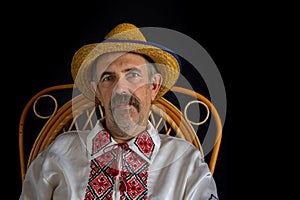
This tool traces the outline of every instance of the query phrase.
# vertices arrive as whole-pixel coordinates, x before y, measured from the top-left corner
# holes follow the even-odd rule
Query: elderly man
[[[48,147],[33,161],[28,170],[24,181],[20,200],[26,200],[41,199],[45,200],[102,199],[135,199],[182,200],[190,199],[205,200],[218,199],[216,185],[208,166],[204,161],[201,152],[186,140],[158,133],[151,123],[148,118],[152,102],[164,95],[175,83],[180,73],[180,62],[178,57],[171,51],[159,45],[147,42],[141,31],[134,25],[127,23],[123,23],[114,28],[101,43],[85,45],[76,52],[71,63],[71,70],[74,81],[78,89],[89,99],[102,106],[106,116],[98,120],[96,125],[91,131],[77,132],[66,132],[58,136],[52,144]]]

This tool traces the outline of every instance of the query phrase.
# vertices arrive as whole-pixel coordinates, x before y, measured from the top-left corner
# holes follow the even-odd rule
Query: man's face
[[[148,70],[146,59],[140,55],[132,53],[110,53],[102,56],[97,60],[96,69],[99,80],[98,84],[99,96],[101,103],[105,110],[106,120],[106,125],[109,129],[116,130],[120,129],[122,133],[125,136],[129,138],[144,130],[147,124],[151,103],[158,91],[152,89],[153,81],[155,82],[155,80],[150,80]]]

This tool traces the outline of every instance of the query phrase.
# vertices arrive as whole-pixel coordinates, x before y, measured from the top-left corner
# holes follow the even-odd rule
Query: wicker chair
[[[19,129],[19,150],[20,158],[21,180],[24,181],[25,175],[28,167],[40,152],[44,149],[54,140],[56,136],[65,131],[72,130],[80,130],[91,129],[94,125],[97,119],[104,116],[100,107],[95,107],[95,105],[80,94],[73,84],[65,84],[49,87],[39,92],[31,98],[24,108],[20,118]],[[213,104],[204,96],[191,90],[175,86],[169,92],[180,95],[184,95],[183,99],[187,100],[186,105],[180,110],[180,106],[166,98],[161,98],[152,105],[152,109],[149,118],[157,129],[164,134],[169,134],[175,137],[179,137],[184,138],[196,146],[202,153],[207,161],[212,172],[214,172],[219,151],[222,135],[222,124],[218,113]],[[205,130],[199,131],[198,127],[207,125],[211,119],[215,127],[215,137],[213,146],[210,152],[204,152],[202,148],[201,139],[205,134]],[[188,117],[192,104],[197,104],[202,108],[198,110],[205,113],[204,115],[201,114],[202,121],[196,122]],[[38,110],[44,110],[49,107],[49,101],[46,106],[42,106],[43,109],[38,109],[38,105],[44,99],[49,99],[55,103],[50,115],[41,115]],[[34,125],[38,130],[36,134],[30,133],[37,130],[32,130],[31,120],[35,120]],[[58,102],[64,97],[65,101]],[[199,118],[200,120],[200,115],[197,110]],[[39,123],[35,122],[40,119]],[[60,92],[64,93],[61,96]]]

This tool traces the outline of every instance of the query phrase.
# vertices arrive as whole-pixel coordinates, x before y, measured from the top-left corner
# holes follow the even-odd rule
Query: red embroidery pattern
[[[92,149],[92,153],[94,154],[101,150],[103,148],[109,143],[111,142],[111,137],[110,137],[108,132],[106,131],[102,131],[100,132],[93,138],[92,143],[93,144],[92,147],[93,147]]]
[[[91,169],[89,177],[89,182],[86,189],[85,200],[100,199],[105,199],[107,200],[112,199],[113,191],[117,176],[120,183],[119,191],[120,189],[120,199],[125,200],[143,200],[148,199],[147,193],[148,191],[147,187],[148,167],[149,163],[129,148],[128,143],[120,144],[114,144],[109,146],[107,141],[111,141],[110,135],[105,131],[101,131],[96,137],[98,138],[93,140],[93,149],[98,151],[105,148],[103,154],[91,161],[90,165]],[[145,156],[150,158],[153,152],[154,143],[146,131],[138,136],[135,142],[141,152],[145,154]],[[120,162],[121,170],[118,169],[118,163]]]
[[[153,153],[154,147],[154,143],[152,139],[148,133],[147,132],[143,132],[137,137],[135,143],[136,145],[143,154],[149,159],[151,158]]]
[[[111,199],[112,197],[113,191],[113,187],[115,182],[115,178],[119,173],[119,171],[115,168],[111,168],[110,166],[112,165],[112,161],[116,160],[115,158],[115,154],[112,153],[114,152],[108,152],[100,156],[91,161],[90,167],[91,169],[89,177],[89,182],[86,189],[85,199],[91,200],[94,199],[101,197],[101,199]]]

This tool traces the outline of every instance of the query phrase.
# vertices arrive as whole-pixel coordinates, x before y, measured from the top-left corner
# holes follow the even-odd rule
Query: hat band
[[[155,47],[156,47],[172,55],[177,61],[179,65],[180,69],[180,71],[182,70],[181,67],[181,62],[177,54],[172,51],[169,49],[161,45],[155,43],[142,41],[138,40],[125,40],[111,39],[107,39],[103,41],[103,43],[110,42],[115,43],[113,42],[126,43],[133,43],[149,45]]]

